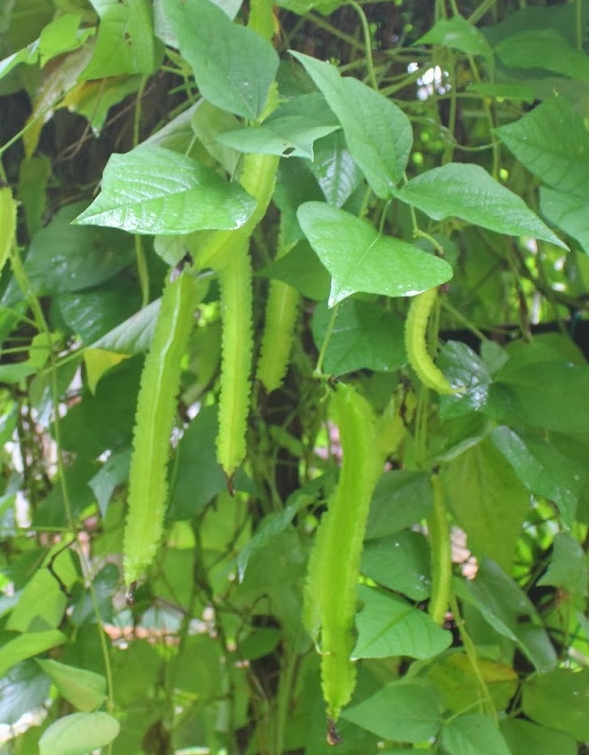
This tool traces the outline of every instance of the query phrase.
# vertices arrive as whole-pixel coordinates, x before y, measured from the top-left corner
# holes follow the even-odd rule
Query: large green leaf
[[[587,709],[589,698],[589,668],[576,672],[570,669],[556,669],[545,674],[532,676],[523,682],[522,708],[524,713],[536,723],[571,734],[577,739],[583,741],[589,740],[589,719],[587,715]]]
[[[373,225],[342,210],[320,202],[308,202],[300,206],[297,215],[301,226],[311,245],[333,278],[329,302],[330,307],[356,292],[383,294],[391,297],[412,295],[447,281],[452,277],[452,269],[444,260],[427,253],[408,243],[391,237],[380,235]]]
[[[582,117],[567,99],[562,97],[553,97],[545,101],[516,121],[494,129],[500,139],[526,168],[554,190],[567,194],[580,194],[589,200],[589,137]]]
[[[278,68],[278,55],[270,43],[251,29],[234,23],[221,8],[208,0],[164,0],[164,8],[179,41],[181,53],[193,69],[196,82],[202,96],[217,107],[248,119],[257,119],[262,113],[267,101],[269,90]]]
[[[109,714],[102,712],[76,713],[60,718],[52,724],[44,731],[39,740],[39,755],[81,755],[101,748],[112,742],[119,733],[120,725],[118,721]]]
[[[442,471],[447,502],[459,525],[466,531],[469,548],[479,557],[485,555],[491,557],[508,570],[515,555],[515,547],[525,515],[530,505],[529,494],[495,446],[488,439],[469,449],[448,464]]]
[[[443,727],[441,741],[446,751],[451,755],[512,755],[502,735],[490,717],[479,713],[472,713],[453,718]]]
[[[336,67],[303,54],[290,51],[302,63],[342,125],[349,150],[376,195],[384,199],[391,197],[394,188],[401,179],[407,163],[412,144],[412,131],[409,119],[395,104],[357,79],[349,77],[341,77]]]
[[[152,74],[156,65],[155,53],[156,53],[151,4],[148,0],[137,0],[127,3],[114,0],[92,0],[92,4],[100,17],[100,22],[96,44],[92,57],[81,78],[85,80],[101,79],[124,74]]]
[[[520,481],[532,492],[555,502],[559,509],[564,522],[568,526],[572,526],[578,500],[586,475],[585,468],[564,456],[547,440],[529,435],[523,436],[504,425],[493,429],[490,436],[493,443],[512,467]]]
[[[358,591],[358,599],[365,604],[356,620],[358,632],[357,642],[352,654],[353,659],[366,658],[379,658],[395,656],[407,656],[420,659],[429,658],[440,653],[452,643],[451,633],[435,624],[428,614],[414,607],[406,601],[394,595],[384,593],[361,584]]]
[[[235,229],[241,227],[249,218],[256,206],[255,200],[236,182],[226,182],[213,170],[183,155],[157,146],[143,145],[128,153],[111,155],[104,172],[101,193],[91,205],[76,218],[76,224],[112,226],[134,233],[147,234],[186,234],[196,230],[213,229]]]
[[[393,682],[359,704],[344,710],[342,717],[384,738],[399,742],[423,742],[437,735],[442,724],[442,720],[437,698],[430,688],[415,683]]]
[[[89,712],[99,707],[106,698],[106,680],[104,676],[85,669],[71,666],[52,660],[38,660],[37,662],[45,673],[52,679],[62,696],[78,709],[85,712]]]
[[[548,241],[565,249],[569,248],[527,207],[521,198],[496,181],[480,166],[468,163],[450,163],[441,167],[431,169],[414,178],[396,193],[397,198],[419,209],[435,220],[443,220],[455,216],[468,222],[500,233],[517,236],[528,236]]]
[[[486,58],[490,58],[492,54],[489,44],[482,32],[460,15],[456,15],[449,19],[441,19],[437,21],[433,28],[413,44],[435,44],[461,51],[470,55],[480,55]]]
[[[328,331],[330,335],[328,346],[325,353],[323,367],[326,372],[337,376],[362,369],[369,369],[375,371],[390,371],[398,369],[406,363],[406,357],[403,334],[404,330],[403,321],[394,313],[375,304],[354,300],[348,300],[341,303],[336,316],[335,323],[331,324],[332,314],[324,303],[320,303],[315,309],[312,322],[313,339],[319,350]]]

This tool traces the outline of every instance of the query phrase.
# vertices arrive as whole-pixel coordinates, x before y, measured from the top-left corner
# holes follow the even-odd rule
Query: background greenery
[[[165,0],[5,0],[0,9],[0,293],[0,435],[3,444],[0,501],[0,716],[6,753],[56,755],[101,751],[120,755],[218,752],[319,754],[328,750],[317,650],[302,623],[303,586],[314,533],[336,484],[341,457],[330,397],[335,379],[353,386],[379,414],[393,409],[398,432],[373,495],[362,553],[355,646],[358,686],[337,727],[342,754],[427,750],[454,755],[574,755],[589,743],[588,485],[589,435],[589,262],[589,69],[586,2],[377,2],[341,4],[338,0],[222,3],[225,21],[219,23],[207,0]],[[209,283],[185,356],[172,450],[165,541],[129,606],[125,602],[121,555],[137,391],[164,281],[188,248],[197,257],[205,228],[218,228],[244,152],[280,155],[273,201],[252,235],[254,360],[259,359],[269,281],[283,281],[296,313],[288,371],[281,387],[269,392],[254,380],[245,462],[235,477],[233,497],[215,457],[222,318],[216,275],[205,266],[200,275]],[[440,396],[422,386],[407,362],[402,326],[413,293],[444,282],[427,332],[430,349],[458,394]],[[180,158],[200,177],[181,190],[157,187],[175,176]],[[279,108],[262,123],[262,109],[276,79]],[[71,224],[96,199],[98,209],[85,224]],[[219,203],[199,211],[214,186],[221,186]],[[251,14],[258,13],[248,42],[238,35]],[[18,204],[16,238],[12,234],[13,197]],[[441,256],[453,270],[441,276]]]

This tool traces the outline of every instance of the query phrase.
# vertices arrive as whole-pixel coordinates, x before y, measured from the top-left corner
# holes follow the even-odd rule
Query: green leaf
[[[92,4],[100,17],[100,23],[96,43],[91,60],[82,73],[80,80],[101,79],[126,74],[152,74],[156,66],[156,53],[151,4],[146,0],[136,0],[132,2],[117,2],[117,0],[92,0]]]
[[[308,298],[320,301],[327,298],[330,288],[330,276],[307,241],[303,239],[287,254],[277,259],[269,265],[255,273],[259,276],[280,280],[297,289],[300,293]]]
[[[582,466],[564,456],[547,440],[519,434],[507,426],[500,426],[492,430],[490,437],[493,443],[512,467],[520,481],[532,492],[555,502],[561,513],[564,523],[568,526],[572,526],[579,497],[586,475]]]
[[[450,755],[512,755],[502,735],[490,717],[479,713],[473,713],[452,718],[443,728],[441,742]]]
[[[494,559],[508,571],[513,562],[516,544],[525,515],[530,505],[529,495],[501,454],[489,440],[484,440],[476,446],[467,450],[447,465],[442,472],[446,498],[459,526],[465,530],[468,540],[468,547],[478,556],[486,555]]]
[[[94,493],[102,518],[106,516],[108,505],[116,488],[128,479],[130,463],[130,449],[125,449],[118,452],[112,453],[95,476],[90,479],[87,483]]]
[[[66,642],[65,636],[57,630],[52,629],[50,630],[35,632],[27,632],[5,642],[0,648],[0,677],[4,675],[7,671],[21,661],[32,657]]]
[[[328,15],[344,4],[344,0],[281,0],[276,4],[299,15],[305,15],[311,10],[315,9],[324,15]]]
[[[126,317],[131,318],[141,306],[139,291],[121,276],[108,284],[78,292],[64,293],[55,297],[54,301],[64,322],[73,334],[81,338],[84,344],[91,345],[117,327]]]
[[[587,208],[589,203],[589,190],[587,195],[573,194],[567,194],[544,187],[540,188],[540,208],[545,217],[564,232],[576,240],[584,252],[589,255],[589,229],[586,223]]]
[[[333,113],[327,106],[323,97],[318,92],[299,96],[270,114],[264,121],[263,125],[223,132],[217,137],[217,141],[246,153],[271,154],[303,157],[313,161],[314,157],[313,145],[315,141],[339,129],[340,125]]]
[[[430,551],[425,538],[421,533],[405,530],[388,536],[368,541],[363,548],[361,563],[361,573],[381,585],[394,591],[402,593],[412,600],[421,601],[429,597],[431,589],[430,562]]]
[[[418,522],[427,517],[433,505],[431,487],[428,475],[422,472],[403,470],[393,470],[382,475],[377,484],[373,496],[365,536],[365,540],[380,538],[397,532]]]
[[[396,314],[375,304],[353,300],[348,300],[341,303],[333,324],[332,319],[333,313],[328,310],[327,305],[323,302],[316,307],[313,315],[312,328],[315,344],[319,350],[329,331],[329,342],[325,354],[323,366],[325,372],[338,376],[361,369],[369,369],[375,371],[392,371],[398,369],[406,363],[403,322]]]
[[[310,167],[318,182],[327,203],[336,207],[342,207],[361,183],[363,179],[362,173],[346,145],[344,133],[340,130],[318,141],[315,145],[315,155]]]
[[[42,706],[48,698],[50,687],[50,681],[33,660],[25,660],[13,667],[0,681],[0,721],[5,725],[16,724],[21,717],[33,710]]]
[[[589,580],[587,557],[580,543],[569,533],[562,532],[555,534],[552,557],[547,572],[537,581],[539,586],[548,585],[558,587],[582,598],[586,597]]]
[[[490,387],[485,413],[498,422],[513,425],[520,425],[571,434],[587,435],[589,431],[589,403],[584,399],[589,393],[589,366],[576,366],[567,362],[555,360],[520,364],[517,360],[511,359],[495,377],[496,381]]]
[[[376,734],[381,738],[401,742],[423,742],[437,735],[442,724],[437,698],[429,688],[418,684],[401,681],[389,684],[370,697],[359,704],[343,711],[342,717]]]
[[[442,656],[429,665],[427,672],[427,678],[436,688],[448,708],[457,712],[465,711],[483,696],[482,679],[497,711],[502,711],[506,709],[517,690],[519,681],[517,673],[510,665],[477,657],[475,670],[471,658],[464,652],[458,649]]]
[[[443,220],[454,216],[471,223],[500,233],[517,236],[528,236],[548,241],[564,249],[569,249],[527,206],[521,198],[497,182],[480,166],[468,163],[450,163],[440,167],[431,169],[414,178],[394,194],[398,199],[416,207],[435,220]]]
[[[452,270],[448,263],[401,240],[379,234],[373,225],[344,211],[320,202],[307,202],[299,208],[297,215],[303,231],[322,262],[333,277],[329,302],[330,308],[355,292],[382,294],[392,297],[412,295],[447,281],[452,277]]]
[[[138,311],[130,317],[90,345],[91,349],[101,349],[131,356],[148,350],[151,343],[157,317],[161,303],[161,299],[157,299]]]
[[[186,234],[195,230],[214,229],[237,229],[246,222],[255,208],[255,201],[237,182],[227,183],[213,170],[183,155],[157,146],[143,145],[125,154],[112,154],[104,171],[101,193],[91,205],[75,219],[77,224],[112,226],[134,233],[147,234]]]
[[[36,233],[31,242],[25,262],[25,270],[36,294],[41,295],[75,291],[95,286],[107,280],[131,263],[133,256],[133,246],[129,237],[114,229],[95,229],[70,226],[71,222],[84,206],[78,203],[63,208],[56,213],[49,224]],[[22,296],[15,283],[10,283],[4,298],[4,304],[12,303]]]
[[[512,755],[552,755],[577,755],[578,749],[575,740],[569,735],[544,727],[538,726],[528,721],[510,718],[500,721],[500,728],[509,747]]]
[[[298,512],[316,499],[320,491],[320,486],[316,480],[292,494],[285,508],[280,511],[269,514],[262,521],[251,539],[238,555],[237,563],[239,582],[243,581],[248,562],[252,554],[263,548],[279,534],[286,530]]]
[[[358,589],[358,599],[365,604],[356,619],[358,637],[352,656],[353,661],[360,658],[381,658],[395,656],[407,656],[419,659],[429,658],[440,653],[452,643],[452,634],[435,624],[428,614],[414,607],[406,601],[396,596],[384,593],[361,584]]]
[[[208,0],[164,0],[164,8],[179,41],[181,53],[193,69],[196,82],[202,96],[217,107],[248,119],[257,119],[263,112],[271,85],[275,77],[279,61],[277,53],[269,42],[249,28],[233,23],[222,9]]]
[[[571,734],[579,741],[589,741],[589,719],[587,715],[587,707],[589,703],[589,668],[578,671],[567,669],[556,669],[545,674],[531,676],[522,683],[523,692],[522,703],[523,712],[536,723]]]
[[[82,755],[105,746],[114,740],[120,731],[120,726],[117,720],[105,712],[95,712],[93,713],[76,713],[61,718],[52,724],[44,731],[39,740],[39,755]]]
[[[566,195],[579,195],[585,199],[585,205],[589,197],[589,139],[582,116],[565,97],[553,97],[543,102],[515,122],[500,127],[493,130],[499,138],[528,170],[553,189]]]
[[[54,682],[62,696],[78,709],[85,712],[90,712],[100,706],[106,698],[106,680],[104,676],[85,669],[71,666],[52,660],[38,660],[37,662],[41,668]]]
[[[414,43],[414,45],[427,44],[436,44],[463,52],[469,55],[480,55],[486,58],[490,58],[492,54],[488,41],[482,32],[460,15],[456,15],[449,19],[439,19],[432,29]]]
[[[6,625],[6,630],[24,632],[58,627],[62,620],[67,602],[58,582],[48,569],[41,568],[36,571],[28,582],[20,596],[19,600],[12,612]]]
[[[208,634],[197,636],[190,636],[185,639],[184,645],[181,653],[170,661],[168,671],[171,685],[175,688],[186,691],[198,697],[199,701],[209,700],[222,693],[221,691],[223,660],[221,659],[220,646]]]
[[[42,67],[53,58],[64,53],[74,51],[83,45],[89,37],[94,35],[96,29],[86,28],[80,31],[81,16],[77,14],[66,13],[56,18],[43,28],[39,38],[40,65]]]
[[[185,431],[178,446],[175,478],[170,496],[170,517],[174,519],[190,519],[212,500],[214,496],[226,488],[226,479],[217,461],[215,451],[215,439],[218,431],[217,406],[209,406],[201,409]],[[234,482],[239,489],[240,474]]]
[[[527,69],[540,69],[564,75],[577,80],[589,81],[589,61],[586,55],[572,47],[564,37],[552,28],[524,30],[510,36],[497,44],[494,51],[505,67]]]
[[[412,131],[409,119],[395,104],[357,79],[349,77],[341,77],[336,67],[298,52],[291,51],[292,55],[298,59],[324,96],[329,106],[337,116],[342,126],[350,153],[363,172],[369,184],[377,196],[383,199],[391,197],[395,186],[401,179],[407,164],[412,144]]]

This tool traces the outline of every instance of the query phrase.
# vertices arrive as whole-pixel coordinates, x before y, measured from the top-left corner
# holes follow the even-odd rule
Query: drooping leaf
[[[120,731],[120,724],[115,718],[105,712],[94,712],[92,713],[76,713],[60,718],[52,724],[44,731],[39,740],[39,755],[81,755],[102,748],[114,740]]]
[[[412,295],[447,281],[452,277],[452,269],[444,260],[429,254],[406,242],[387,236],[381,236],[371,224],[344,211],[320,202],[307,202],[299,208],[297,215],[303,231],[322,262],[333,277],[329,303],[330,308],[355,292],[382,294],[389,296],[403,296]]]
[[[428,614],[414,607],[406,601],[394,595],[386,594],[361,584],[358,590],[358,599],[365,604],[356,619],[358,638],[352,654],[352,659],[365,658],[379,658],[393,656],[407,656],[420,659],[429,658],[440,653],[452,643],[451,634],[437,625]]]
[[[342,717],[384,738],[399,742],[423,742],[437,735],[442,724],[439,705],[436,697],[430,688],[418,684],[402,681],[389,684],[367,699],[343,711]]]
[[[246,222],[255,208],[255,200],[236,182],[227,183],[213,170],[183,155],[157,146],[143,145],[127,154],[112,154],[104,172],[101,192],[95,201],[75,219],[77,224],[112,226],[134,233],[149,234],[186,234],[196,230],[213,229],[237,229]]]
[[[341,77],[336,67],[297,52],[290,51],[302,64],[324,96],[329,106],[337,116],[342,126],[350,153],[365,175],[368,182],[377,196],[384,199],[389,198],[404,172],[412,145],[412,131],[408,117],[392,102],[357,79],[349,77]]]
[[[502,735],[490,716],[477,713],[471,713],[453,718],[443,727],[441,740],[449,755],[512,755]]]
[[[50,687],[50,680],[39,668],[33,660],[25,660],[13,667],[0,681],[0,721],[5,725],[16,724],[18,720],[31,711],[42,706],[47,699]]]
[[[297,289],[300,293],[308,298],[320,301],[327,298],[330,288],[330,276],[307,241],[303,239],[289,252],[261,270],[257,271],[257,275],[279,280]]]
[[[315,309],[312,324],[313,335],[317,349],[321,348],[324,338],[329,330],[330,337],[323,364],[324,369],[328,374],[341,375],[361,369],[369,369],[375,371],[390,371],[398,369],[406,363],[402,320],[391,311],[370,303],[352,300],[348,300],[341,303],[336,316],[335,323],[331,323],[332,314],[322,302]]]
[[[461,51],[470,55],[479,55],[489,59],[492,54],[490,46],[482,32],[460,15],[455,15],[448,19],[441,19],[424,35],[414,43],[415,45],[428,44],[435,44]]]
[[[248,119],[257,119],[262,114],[278,67],[278,56],[271,43],[250,29],[234,23],[221,8],[208,0],[165,0],[164,7],[170,23],[178,38],[182,55],[192,67],[198,88],[205,99],[220,108]]]
[[[150,346],[157,317],[161,303],[161,299],[157,299],[137,312],[122,323],[91,344],[92,349],[103,349],[127,355],[132,355],[146,351]]]
[[[18,602],[11,614],[6,625],[6,630],[23,632],[32,631],[38,631],[42,629],[56,628],[61,624],[67,601],[58,582],[48,569],[42,568],[34,573],[21,594]]]
[[[444,220],[453,216],[500,233],[517,236],[528,236],[544,240],[566,249],[566,245],[530,210],[521,198],[497,182],[480,166],[468,163],[449,163],[441,167],[431,169],[414,178],[395,193],[398,199],[416,207],[435,220]]]
[[[110,455],[104,464],[94,477],[89,480],[88,484],[95,496],[99,507],[100,512],[103,518],[106,516],[107,509],[115,489],[128,479],[129,468],[130,464],[130,449],[124,449]]]
[[[540,208],[544,216],[555,225],[578,242],[584,252],[589,255],[589,230],[585,221],[589,202],[589,189],[586,195],[565,193],[541,186],[540,193]]]

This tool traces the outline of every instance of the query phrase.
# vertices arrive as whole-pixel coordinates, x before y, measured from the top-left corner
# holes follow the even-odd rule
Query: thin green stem
[[[314,373],[317,377],[323,374],[323,364],[328,345],[334,328],[338,312],[339,305],[335,305],[332,310],[332,314],[328,326],[321,348],[318,358]]]
[[[370,83],[374,90],[378,92],[378,85],[375,73],[372,51],[372,42],[369,27],[366,16],[361,6],[354,0],[350,3],[359,16],[362,27],[364,39],[366,62]]]

